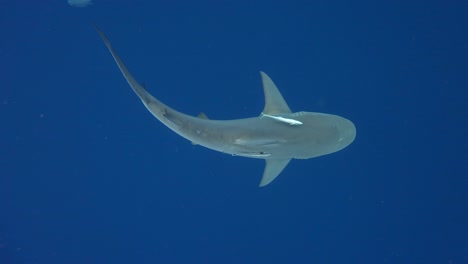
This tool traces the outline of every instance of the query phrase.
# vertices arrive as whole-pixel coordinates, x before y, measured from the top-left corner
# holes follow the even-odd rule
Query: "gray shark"
[[[310,112],[292,112],[276,86],[270,78],[264,72],[260,72],[263,84],[265,100],[265,106],[260,116],[250,118],[230,120],[210,120],[203,113],[196,117],[187,115],[171,108],[160,101],[147,92],[146,88],[138,83],[131,74],[102,31],[96,28],[129,85],[141,100],[146,108],[161,122],[176,133],[194,143],[218,151],[236,156],[263,159],[267,162],[259,186],[264,186],[270,183],[276,178],[292,159],[308,159],[336,152],[346,147],[354,141],[356,134],[356,129],[353,123],[347,119],[336,115]]]

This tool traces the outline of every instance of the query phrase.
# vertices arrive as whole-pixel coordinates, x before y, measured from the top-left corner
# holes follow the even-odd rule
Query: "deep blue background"
[[[95,1],[95,5],[84,8],[72,8],[64,1],[2,1],[0,8],[0,263],[308,263],[468,263],[468,95],[468,5],[466,1],[331,1],[231,1]],[[341,152],[310,160],[294,160],[272,184],[264,188],[257,188],[265,163],[260,160],[233,157],[192,145],[166,128],[150,115],[128,86],[93,27],[94,22],[103,29],[136,78],[154,95],[177,110],[195,115],[202,111],[215,120],[257,116],[264,106],[259,70],[267,72],[280,89],[292,109],[338,114],[353,121],[357,128],[357,141]]]

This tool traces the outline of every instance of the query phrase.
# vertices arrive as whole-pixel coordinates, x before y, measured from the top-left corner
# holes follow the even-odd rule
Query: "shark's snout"
[[[349,120],[344,118],[341,118],[339,122],[339,140],[338,138],[340,149],[342,149],[351,144],[354,140],[356,136],[356,128],[354,124]]]

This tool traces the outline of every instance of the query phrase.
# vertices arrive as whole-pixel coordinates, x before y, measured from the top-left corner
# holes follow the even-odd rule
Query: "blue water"
[[[468,263],[468,30],[468,6],[465,1],[353,1],[122,1],[95,1],[95,5],[82,8],[71,7],[64,1],[1,1],[0,10],[0,263],[78,264],[85,263]],[[152,94],[175,109],[194,115],[202,111],[215,120],[257,116],[264,107],[259,70],[265,71],[274,80],[292,109],[337,114],[352,120],[358,129],[354,144],[339,153],[308,160],[294,160],[273,183],[264,188],[257,188],[265,164],[261,160],[233,157],[196,146],[172,132],[152,117],[127,85],[94,28],[94,23],[101,27],[135,76]]]

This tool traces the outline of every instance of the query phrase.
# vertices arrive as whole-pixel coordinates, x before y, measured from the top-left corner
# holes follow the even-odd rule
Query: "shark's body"
[[[265,97],[265,106],[261,116],[257,117],[231,120],[208,120],[206,116],[198,117],[190,116],[177,111],[162,103],[147,92],[145,88],[134,79],[101,30],[97,29],[105,44],[111,53],[122,73],[131,87],[149,111],[162,123],[181,136],[196,144],[218,151],[237,156],[265,159],[266,165],[260,185],[265,186],[275,179],[292,159],[307,159],[333,153],[346,147],[355,140],[356,130],[354,124],[350,121],[339,116],[321,113],[305,112],[292,112],[274,83],[265,73],[261,72]]]

